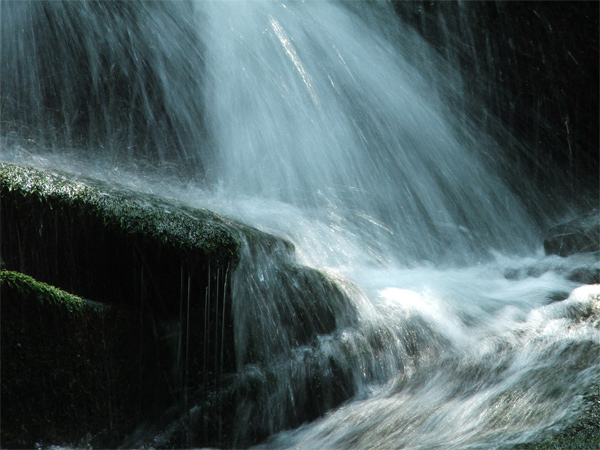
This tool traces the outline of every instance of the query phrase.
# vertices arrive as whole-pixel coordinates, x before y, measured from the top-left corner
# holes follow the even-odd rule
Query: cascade
[[[571,277],[575,267],[598,268],[597,253],[563,258],[543,255],[540,221],[545,208],[537,186],[524,180],[511,180],[503,171],[502,148],[481,130],[460,101],[465,89],[459,70],[438,54],[384,2],[207,1],[189,2],[31,2],[0,2],[2,21],[2,160],[68,169],[221,213],[292,242],[277,248],[258,242],[244,242],[241,259],[231,278],[237,379],[234,384],[247,395],[233,413],[234,443],[265,448],[488,448],[534,440],[569,424],[582,408],[584,394],[600,377],[599,293]]]

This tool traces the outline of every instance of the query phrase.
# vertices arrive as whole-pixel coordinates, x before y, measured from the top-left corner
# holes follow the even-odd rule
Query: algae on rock
[[[76,445],[87,439],[91,444],[105,447],[119,445],[125,434],[140,421],[153,419],[174,402],[175,380],[168,370],[172,358],[166,340],[155,333],[155,324],[147,317],[140,318],[134,311],[105,305],[80,298],[16,272],[0,271],[2,382],[2,448],[31,448],[36,444]]]
[[[185,323],[202,323],[205,316],[210,315],[209,326],[184,330],[187,337],[201,347],[220,345],[224,350],[224,369],[233,368],[229,291],[227,280],[239,257],[239,239],[236,224],[209,211],[179,208],[151,195],[109,186],[98,180],[83,179],[73,175],[0,162],[0,201],[2,225],[0,229],[1,258],[6,269],[24,273],[76,295],[113,305],[123,305],[170,320],[181,321],[183,311],[188,317]],[[215,328],[225,326],[224,334]],[[225,335],[224,341],[213,337]]]
[[[186,401],[188,388],[203,385],[203,390],[217,389],[222,374],[235,369],[231,312],[230,276],[239,259],[239,233],[245,227],[205,210],[174,206],[154,196],[109,186],[102,182],[50,170],[0,163],[0,259],[3,269],[2,282],[3,444],[11,446],[31,446],[36,436],[52,444],[63,443],[75,444],[84,432],[99,433],[98,446],[118,445],[125,434],[154,414]],[[39,420],[26,421],[28,415]]]

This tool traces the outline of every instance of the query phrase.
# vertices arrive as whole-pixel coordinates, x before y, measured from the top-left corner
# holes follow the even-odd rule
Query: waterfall
[[[394,14],[386,4],[372,6],[319,2],[313,4],[270,2],[127,3],[80,3],[8,2],[2,5],[4,17],[16,17],[3,25],[3,112],[6,129],[46,147],[85,149],[90,157],[118,164],[133,160],[136,167],[182,165],[191,167],[192,177],[220,186],[232,193],[281,201],[322,215],[324,211],[338,226],[367,241],[378,259],[392,256],[406,264],[422,260],[477,261],[488,249],[524,251],[536,235],[519,199],[482,156],[486,153],[458,107],[445,99],[460,96],[460,79],[453,69],[436,60],[426,44],[411,30],[381,18]],[[452,124],[459,116],[462,124],[459,132]],[[388,255],[380,255],[376,248],[385,248]]]
[[[431,51],[408,29],[385,31],[377,16],[394,14],[383,4],[375,17],[365,20],[365,5],[351,9],[337,3],[319,2],[312,4],[268,2],[208,2],[199,4],[203,19],[203,40],[206,51],[206,86],[207,128],[214,140],[218,161],[214,176],[226,191],[280,201],[322,215],[324,211],[335,225],[385,249],[388,254],[406,263],[427,259],[437,262],[447,256],[451,261],[478,260],[485,249],[522,250],[530,247],[532,226],[516,195],[483,160],[481,147],[464,122],[460,137],[448,119],[448,115],[461,116],[459,107],[444,101],[433,83],[444,83],[444,90],[456,92],[461,87],[456,73],[432,59],[421,61]],[[510,216],[510,228],[504,221]]]
[[[167,196],[187,205],[209,208],[286,239],[293,245],[273,248],[250,240],[243,245],[241,260],[231,279],[237,368],[235,387],[249,394],[238,403],[234,421],[236,444],[297,448],[489,448],[536,439],[571,422],[583,405],[582,395],[600,376],[600,341],[597,294],[570,278],[575,266],[599,266],[593,254],[564,259],[543,256],[538,221],[545,208],[537,188],[525,180],[513,181],[500,168],[504,155],[461,106],[464,87],[458,70],[437,53],[384,2],[282,1],[117,2],[0,2],[2,21],[2,159],[67,168]]]

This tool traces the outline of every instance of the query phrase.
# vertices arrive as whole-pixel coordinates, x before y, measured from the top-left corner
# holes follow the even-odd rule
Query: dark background
[[[471,103],[472,115],[503,146],[507,146],[524,169],[523,175],[548,190],[556,186],[574,198],[586,197],[588,203],[597,208],[599,200],[599,47],[599,1],[395,1],[394,6],[401,18],[415,27],[443,57],[459,66],[467,90],[465,95]]]

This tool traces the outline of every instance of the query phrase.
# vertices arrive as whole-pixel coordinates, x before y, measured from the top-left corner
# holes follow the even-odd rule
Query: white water
[[[213,177],[229,194],[283,201],[321,216],[325,213],[331,227],[337,227],[354,236],[378,257],[409,262],[426,258],[438,262],[446,256],[452,261],[474,261],[484,248],[527,249],[531,236],[531,223],[513,194],[481,160],[482,151],[470,142],[468,125],[464,121],[460,139],[447,118],[448,114],[461,115],[461,111],[441,101],[435,83],[442,83],[445,90],[461,89],[458,78],[448,66],[438,66],[424,43],[408,30],[383,32],[387,25],[378,17],[368,18],[365,5],[358,5],[357,12],[331,2],[207,2],[198,4],[204,18],[202,38],[206,49],[207,74],[205,84],[208,129],[213,137],[219,161]],[[383,7],[378,15],[394,14]],[[510,227],[506,226],[506,217],[512,218]],[[419,60],[429,53],[429,61]]]
[[[245,333],[237,337],[243,343],[263,330],[266,338],[260,341],[265,354],[275,347],[285,356],[270,355],[273,362],[248,360],[249,376],[267,383],[254,404],[238,411],[241,442],[248,422],[260,423],[260,428],[275,431],[295,420],[294,411],[318,393],[305,386],[311,371],[302,366],[316,363],[323,372],[323,390],[336,391],[336,380],[342,384],[350,380],[355,389],[353,398],[321,419],[273,437],[259,448],[399,448],[406,449],[499,448],[505,445],[538,440],[567,426],[586,409],[583,396],[600,377],[600,286],[579,287],[568,276],[579,267],[599,267],[597,255],[582,255],[570,258],[544,257],[540,249],[527,257],[507,257],[499,255],[487,262],[458,268],[437,268],[431,263],[409,268],[394,263],[374,265],[353,241],[341,239],[338,231],[287,207],[245,201],[219,205],[222,212],[245,220],[291,239],[296,245],[296,261],[324,271],[344,289],[357,313],[358,323],[340,312],[337,331],[329,335],[321,335],[309,345],[281,350],[294,334],[274,318],[272,303],[286,301],[264,291],[279,288],[269,282],[270,261],[253,260],[252,269],[241,273],[239,284],[256,286],[249,293],[239,292],[238,326],[246,321]],[[506,278],[513,272],[521,275]]]
[[[263,446],[297,448],[491,448],[534,439],[569,423],[582,409],[582,395],[600,375],[599,287],[578,290],[562,303],[578,285],[567,277],[575,267],[598,267],[597,255],[567,258],[543,257],[540,235],[518,197],[489,163],[503,155],[482,156],[490,150],[450,99],[460,97],[461,83],[453,69],[442,64],[419,37],[394,19],[387,5],[325,2],[197,2],[185,23],[193,23],[203,50],[203,66],[197,68],[202,88],[171,90],[167,69],[158,69],[170,113],[189,124],[191,111],[204,110],[203,125],[210,148],[185,149],[197,153],[206,177],[202,186],[171,180],[151,181],[130,173],[125,184],[177,198],[179,202],[210,208],[288,239],[295,244],[295,254],[271,253],[249,245],[235,274],[233,294],[237,360],[241,374],[255,377],[262,384],[253,400],[237,408],[236,434],[242,443],[251,426],[273,435]],[[309,343],[295,344],[297,330],[311,325],[287,316],[289,278],[279,273],[282,263],[317,268],[334,281],[350,301],[341,303],[323,290],[307,290],[312,302],[334,310],[336,330],[316,336]],[[325,395],[345,383],[354,397],[325,416],[291,431],[277,432],[303,422],[301,408],[319,393],[307,384],[316,371]],[[103,160],[93,166],[79,165],[74,169],[121,182],[124,171],[107,172]],[[167,28],[156,28],[159,51],[176,48]],[[4,151],[1,159],[22,161],[23,151]],[[49,160],[64,166],[67,160],[50,155]],[[307,291],[302,285],[291,293]],[[525,274],[533,266],[536,276]]]

